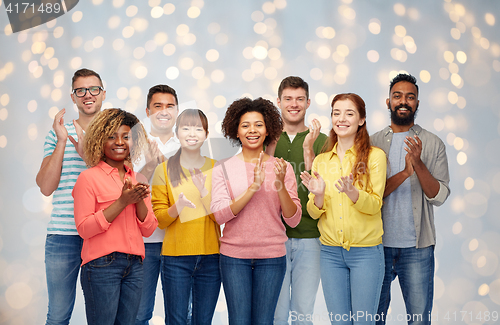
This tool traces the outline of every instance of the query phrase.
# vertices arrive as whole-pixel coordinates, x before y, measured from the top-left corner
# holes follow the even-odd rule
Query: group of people
[[[354,93],[337,94],[333,99],[331,114],[332,128],[328,136],[322,133],[319,121],[315,119],[306,127],[305,116],[310,103],[308,84],[299,77],[290,76],[282,80],[278,90],[277,108],[269,99],[236,99],[227,109],[221,127],[224,136],[241,149],[236,155],[216,161],[201,154],[201,149],[209,134],[208,119],[200,109],[186,109],[179,114],[177,93],[168,85],[156,85],[148,91],[146,110],[152,128],[148,133],[134,114],[116,108],[100,110],[106,95],[100,76],[92,70],[82,69],[74,72],[71,98],[78,108],[79,119],[64,124],[64,109],[56,114],[52,129],[46,137],[43,160],[36,181],[44,195],[53,195],[53,208],[46,241],[45,258],[49,304],[46,324],[68,324],[73,310],[77,278],[80,273],[88,324],[147,324],[152,317],[159,276],[163,292],[166,324],[211,324],[222,283],[227,305],[229,324],[313,324],[314,306],[320,279],[331,324],[385,324],[390,301],[391,282],[398,276],[410,324],[430,324],[433,296],[435,230],[433,207],[443,204],[449,195],[449,176],[445,145],[437,136],[414,123],[419,104],[416,80],[412,75],[400,74],[391,81],[387,102],[392,124],[370,137],[367,128],[365,101]]]

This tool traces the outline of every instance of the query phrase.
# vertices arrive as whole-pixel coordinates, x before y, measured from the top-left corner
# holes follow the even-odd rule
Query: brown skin
[[[404,170],[389,178],[386,183],[386,188],[384,194],[384,198],[390,194],[404,182],[409,177],[415,172],[416,173],[422,189],[427,197],[432,198],[438,194],[440,186],[438,181],[434,178],[420,158],[422,150],[422,142],[416,134],[414,138],[406,137],[405,141],[407,154],[405,158],[406,165]],[[393,110],[399,105],[403,103],[411,107],[412,112],[416,111],[419,103],[418,97],[418,92],[416,86],[409,82],[402,81],[395,84],[392,89],[390,95],[386,102],[388,109]],[[413,120],[410,124],[401,126],[391,122],[391,127],[394,133],[407,132],[414,124]],[[406,114],[404,111],[397,114]]]

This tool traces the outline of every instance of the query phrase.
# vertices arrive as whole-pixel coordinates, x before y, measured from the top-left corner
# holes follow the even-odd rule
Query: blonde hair
[[[123,125],[129,126],[131,130],[132,140],[132,145],[130,149],[130,153],[126,160],[133,162],[139,161],[142,153],[148,148],[148,142],[146,132],[137,117],[131,113],[125,111],[118,108],[112,108],[101,111],[97,114],[89,125],[85,134],[84,153],[84,160],[88,167],[95,167],[99,162],[105,158],[104,153],[104,142],[111,136]]]

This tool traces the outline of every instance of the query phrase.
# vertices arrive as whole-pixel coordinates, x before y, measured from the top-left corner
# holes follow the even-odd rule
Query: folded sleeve
[[[92,175],[88,175],[89,173],[84,172],[79,175],[72,192],[74,200],[74,214],[76,227],[79,234],[83,239],[87,239],[104,232],[110,227],[110,223],[106,219],[103,213],[104,208],[97,211],[97,200],[101,200],[103,204],[109,198],[103,197],[98,198],[93,188],[93,184],[90,179]],[[111,202],[115,200],[108,200]]]
[[[444,143],[438,138],[439,144],[438,146],[436,162],[433,169],[429,171],[433,177],[438,181],[440,186],[439,190],[437,194],[434,198],[429,198],[424,194],[427,201],[431,204],[438,206],[442,205],[446,201],[450,194],[449,182],[450,180],[446,150]]]
[[[145,203],[148,210],[148,212],[146,218],[141,222],[137,217],[136,219],[142,235],[143,237],[147,237],[151,236],[157,227],[158,225],[158,221],[153,211],[150,197],[149,196],[144,199],[144,203]]]

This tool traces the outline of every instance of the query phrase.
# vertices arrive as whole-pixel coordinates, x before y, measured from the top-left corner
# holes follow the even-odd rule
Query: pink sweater
[[[225,224],[221,241],[220,253],[230,257],[246,259],[274,258],[286,255],[285,243],[287,239],[285,227],[282,221],[282,212],[278,194],[274,185],[275,175],[273,170],[275,158],[271,157],[265,164],[265,179],[260,190],[256,192],[244,208],[235,216],[229,207],[233,199],[243,193],[253,183],[255,164],[244,162],[235,156],[226,160],[221,161],[215,165],[212,175],[212,195],[211,210],[219,224]],[[285,179],[285,186],[291,198],[298,208],[292,218],[283,218],[289,226],[294,227],[299,224],[302,212],[300,201],[297,194],[297,185],[295,175],[292,167],[287,161],[287,169]]]

